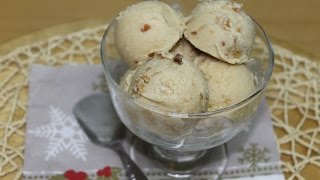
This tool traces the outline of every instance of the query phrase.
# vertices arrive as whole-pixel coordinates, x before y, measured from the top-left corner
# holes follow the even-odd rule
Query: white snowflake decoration
[[[260,149],[257,143],[250,143],[250,148],[249,146],[246,150],[243,146],[240,150],[241,154],[242,152],[242,157],[237,160],[242,164],[246,162],[250,163],[250,167],[253,169],[259,168],[258,167],[258,163],[266,163],[270,161],[270,157],[268,157],[268,154],[270,154],[270,150],[267,147],[261,148]]]
[[[63,111],[57,108],[51,106],[49,111],[50,123],[47,125],[42,126],[33,130],[30,130],[29,133],[41,138],[49,139],[48,147],[47,147],[45,160],[49,160],[51,158],[55,158],[59,154],[64,151],[68,151],[77,158],[81,159],[84,161],[86,161],[87,150],[86,149],[85,144],[88,140],[86,136],[83,132],[78,124],[75,119],[70,116],[66,115]]]

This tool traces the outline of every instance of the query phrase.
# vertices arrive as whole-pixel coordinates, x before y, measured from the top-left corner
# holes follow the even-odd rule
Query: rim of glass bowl
[[[111,83],[115,86],[117,91],[137,105],[149,110],[160,114],[167,115],[179,118],[202,118],[206,116],[218,115],[224,113],[229,112],[240,107],[248,102],[258,95],[266,86],[271,78],[274,64],[274,54],[272,46],[270,41],[267,35],[261,26],[252,18],[253,22],[254,22],[257,29],[263,35],[263,39],[266,43],[269,53],[269,61],[271,61],[267,71],[267,76],[258,88],[252,94],[242,101],[230,106],[220,109],[212,111],[209,111],[201,113],[179,113],[171,111],[164,110],[150,105],[141,101],[135,99],[127,93],[122,90],[119,86],[114,80],[108,70],[106,62],[109,59],[105,59],[104,54],[108,53],[105,48],[106,42],[106,38],[110,30],[115,24],[115,20],[114,18],[105,31],[101,42],[100,51],[101,60],[104,67],[105,73],[108,77],[107,81],[111,80]]]

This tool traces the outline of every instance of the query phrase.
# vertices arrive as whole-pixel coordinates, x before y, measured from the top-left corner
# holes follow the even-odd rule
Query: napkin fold
[[[25,158],[23,170],[23,175],[24,179],[68,179],[76,178],[99,179],[103,178],[112,179],[125,179],[123,166],[117,154],[110,149],[93,144],[86,136],[75,119],[72,113],[73,106],[82,98],[93,93],[98,92],[107,91],[107,87],[104,79],[102,66],[98,65],[67,65],[57,68],[40,65],[33,65],[31,69],[29,87],[29,102],[28,106],[25,148]],[[284,179],[280,167],[280,160],[276,142],[271,123],[270,113],[265,100],[263,100],[259,107],[257,116],[252,122],[249,129],[242,132],[226,144],[229,152],[228,157],[228,166],[222,178],[251,177],[256,177],[271,174],[273,178]],[[154,165],[146,155],[142,153],[136,153],[135,158],[139,159],[138,165],[143,168],[150,179],[164,179],[168,178],[163,172]],[[195,177],[202,179],[209,179],[212,172],[212,167],[215,163],[208,163],[202,170],[195,173]],[[128,152],[135,148],[128,141],[124,143]]]

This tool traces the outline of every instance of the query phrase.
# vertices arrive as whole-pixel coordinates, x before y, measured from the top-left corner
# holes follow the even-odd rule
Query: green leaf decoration
[[[65,175],[56,175],[52,176],[48,179],[51,180],[65,180],[67,179],[63,176]]]

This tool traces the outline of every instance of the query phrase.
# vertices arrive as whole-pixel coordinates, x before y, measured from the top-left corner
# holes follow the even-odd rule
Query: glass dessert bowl
[[[176,177],[182,177],[190,175],[194,170],[201,167],[201,162],[206,156],[207,150],[219,146],[225,151],[225,148],[220,146],[241,132],[255,116],[265,88],[271,76],[274,62],[273,51],[270,42],[263,29],[254,21],[256,32],[255,43],[250,59],[252,59],[244,64],[253,73],[255,84],[255,89],[251,94],[241,101],[232,105],[212,111],[200,113],[179,113],[165,110],[151,104],[146,103],[130,95],[120,87],[120,81],[130,67],[127,64],[120,55],[115,46],[115,19],[106,30],[101,43],[101,57],[105,72],[107,82],[113,104],[121,120],[130,131],[138,137],[151,144],[149,152],[153,158],[160,162],[169,174]],[[226,165],[226,161],[223,161],[224,165]],[[224,168],[218,170],[222,172]],[[266,55],[261,56],[262,53]]]

